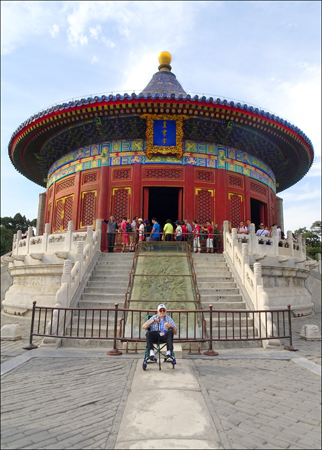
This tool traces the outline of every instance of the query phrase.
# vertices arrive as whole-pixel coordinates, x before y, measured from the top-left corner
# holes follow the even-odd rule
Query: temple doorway
[[[144,219],[148,218],[151,221],[153,217],[157,218],[158,222],[163,229],[167,219],[171,219],[173,224],[177,219],[182,220],[182,188],[172,187],[149,187],[144,189]]]
[[[259,228],[259,224],[263,222],[266,227],[272,225],[267,223],[267,204],[257,199],[251,198],[251,222],[255,224],[256,230]]]

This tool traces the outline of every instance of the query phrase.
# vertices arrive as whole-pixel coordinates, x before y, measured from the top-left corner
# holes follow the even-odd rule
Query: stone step
[[[234,278],[229,270],[212,270],[214,271],[206,270],[196,270],[197,282],[198,280],[198,279],[203,277],[220,278]]]
[[[215,287],[211,288],[202,288],[202,287],[198,285],[199,291],[201,297],[206,296],[218,295],[218,296],[235,295],[240,295],[239,289],[237,288],[226,288],[228,289],[223,288],[219,288]]]
[[[197,281],[198,285],[203,282],[211,282],[215,283],[220,282],[235,282],[234,278],[231,276],[220,276],[216,277],[212,275],[207,276],[201,275],[202,276],[197,276]]]
[[[225,261],[224,255],[220,254],[213,254],[215,253],[210,254],[204,253],[205,254],[196,253],[192,252],[191,255],[193,259],[193,260],[200,261],[212,261],[210,262],[217,261]]]
[[[204,299],[203,298],[201,302],[203,310],[204,309],[209,309],[209,305],[212,304],[213,306],[213,310],[242,310],[246,310],[246,303],[242,301],[233,301],[229,302],[225,301],[215,301],[217,302],[212,301],[208,301]]]
[[[111,350],[113,347],[113,341],[112,339],[108,340],[104,339],[80,339],[62,338],[62,344],[60,344],[64,347],[71,348],[82,348],[86,347],[95,348],[103,348],[105,352],[107,350]]]
[[[103,267],[108,269],[113,268],[131,268],[133,263],[131,259],[131,261],[113,261],[107,260],[109,261],[98,261],[95,267],[95,268],[99,267]]]
[[[208,289],[212,288],[217,289],[230,289],[235,288],[237,287],[236,283],[232,281],[230,282],[219,282],[215,281],[201,282],[200,283],[198,279],[197,280],[199,290],[202,289]]]
[[[224,268],[228,268],[227,264],[225,261],[219,262],[201,261],[194,261],[193,264],[196,269],[199,268],[201,269],[206,268],[219,268],[217,269]]]
[[[125,275],[111,276],[112,275],[102,274],[92,274],[90,278],[90,281],[93,282],[99,281],[104,282],[114,281],[115,282],[129,282],[129,274]]]
[[[123,275],[129,275],[130,271],[130,267],[129,269],[123,267],[119,269],[114,269],[116,268],[110,269],[108,269],[108,270],[101,267],[96,267],[94,271],[93,270],[93,274],[98,275],[104,274],[112,276]]]
[[[121,280],[113,281],[116,279],[112,278],[109,280],[103,280],[100,278],[95,279],[97,280],[90,280],[87,284],[87,288],[106,288],[110,287],[121,288],[127,288],[129,280]]]
[[[114,310],[115,304],[116,303],[118,303],[120,307],[123,307],[125,298],[125,295],[117,295],[113,294],[109,299],[107,298],[101,298],[97,297],[97,296],[90,299],[83,299],[79,301],[79,303],[78,307],[81,308],[113,308]]]
[[[120,294],[124,293],[124,296],[127,290],[127,285],[125,284],[122,286],[109,286],[109,285],[102,287],[85,287],[83,293],[86,294],[93,294],[93,295],[97,293],[100,294]]]
[[[212,301],[216,302],[219,301],[223,302],[226,301],[227,303],[232,302],[241,302],[242,300],[242,296],[239,294],[230,294],[224,295],[216,294],[204,295],[206,294],[202,295],[201,296],[201,300],[207,302]]]

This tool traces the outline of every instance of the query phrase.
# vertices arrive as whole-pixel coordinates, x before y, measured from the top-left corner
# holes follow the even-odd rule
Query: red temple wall
[[[85,230],[88,225],[95,225],[95,220],[99,218],[108,219],[111,213],[117,214],[119,220],[125,213],[131,220],[134,215],[147,218],[148,203],[147,196],[148,188],[158,186],[183,188],[178,192],[182,197],[182,211],[178,210],[178,218],[191,220],[198,219],[205,221],[207,217],[221,229],[224,220],[228,220],[233,228],[241,220],[246,221],[251,215],[251,197],[262,202],[260,206],[260,220],[269,226],[277,220],[276,194],[265,184],[244,175],[219,169],[212,169],[192,166],[172,165],[148,165],[134,164],[119,166],[103,166],[99,168],[81,171],[61,179],[52,184],[47,191],[44,223],[50,223],[52,233],[66,231],[69,220],[74,220],[74,230]]]

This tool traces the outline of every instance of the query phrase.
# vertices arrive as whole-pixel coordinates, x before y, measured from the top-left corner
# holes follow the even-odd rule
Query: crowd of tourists
[[[263,238],[267,237],[268,238],[272,237],[272,233],[273,227],[276,227],[277,235],[279,241],[279,246],[288,246],[287,242],[283,243],[285,239],[285,235],[280,225],[275,224],[277,223],[272,224],[270,228],[263,223],[260,223],[259,227],[256,231],[256,236],[259,236]],[[243,221],[240,222],[237,231],[238,234],[245,235],[250,234],[251,219],[246,219],[246,226]],[[293,242],[298,243],[297,239],[292,232],[292,238]],[[259,243],[263,244],[264,242],[263,240],[259,240]],[[266,241],[266,245],[270,245],[270,241]]]
[[[127,217],[123,217],[120,226],[113,215],[112,215],[109,220],[103,220],[108,225],[107,234],[107,245],[109,253],[114,251],[115,243],[116,233],[122,233],[122,252],[134,252],[135,244],[142,241],[152,242],[159,241],[166,241],[187,242],[195,253],[201,253],[202,250],[208,253],[218,253],[220,250],[221,234],[216,225],[212,226],[210,219],[204,224],[199,224],[195,218],[190,225],[188,220],[181,221],[177,220],[173,223],[171,219],[167,219],[163,229],[158,222],[157,218],[153,217],[151,222],[147,219],[144,220],[135,216],[131,222]]]
[[[121,232],[122,240],[122,251],[134,252],[136,243],[143,241],[149,242],[160,241],[167,241],[186,242],[191,246],[191,250],[197,253],[205,252],[210,253],[221,253],[222,249],[220,244],[222,241],[221,234],[216,225],[212,225],[210,220],[207,220],[205,224],[199,224],[195,218],[190,225],[188,220],[181,221],[177,220],[174,222],[169,218],[162,229],[156,217],[153,217],[151,222],[147,219],[138,218],[138,216],[134,216],[132,221],[124,215],[120,224],[117,223],[114,215],[111,215],[109,220],[103,220],[108,225],[107,234],[107,246],[109,252],[113,252],[115,247],[116,234]],[[256,232],[256,236],[263,238],[268,238],[272,237],[272,230],[277,224],[272,224],[270,228],[261,222]],[[245,224],[241,221],[236,231],[240,235],[246,235],[250,234],[251,219],[248,219]],[[279,240],[279,245],[286,247],[288,244],[283,231],[279,225],[277,225],[277,236]],[[270,245],[270,240],[264,239],[260,239],[258,243]],[[297,243],[297,239],[292,232],[293,242]],[[243,241],[247,242],[246,238],[241,238],[243,243]]]

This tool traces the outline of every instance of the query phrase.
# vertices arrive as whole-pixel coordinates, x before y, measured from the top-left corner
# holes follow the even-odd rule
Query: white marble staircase
[[[87,284],[85,287],[77,306],[79,308],[114,308],[116,302],[120,307],[124,307],[125,296],[129,281],[129,277],[133,262],[134,253],[101,253]],[[92,313],[87,312],[85,317],[85,311],[80,311],[80,316],[79,321],[77,312],[74,315],[72,324],[73,334],[76,334],[77,328],[80,335],[84,336],[85,319],[86,317],[87,327],[86,337],[91,334]],[[108,348],[112,348],[113,341],[102,340],[80,339],[63,339],[62,345],[67,346],[100,346]],[[93,327],[93,335],[98,336],[99,325],[101,321],[103,331],[100,336],[104,336],[104,323],[108,320],[109,336],[113,336],[114,326],[114,313],[107,319],[106,313],[100,316],[97,311],[94,316]],[[67,335],[70,331],[70,327],[66,329]]]
[[[247,334],[246,325],[246,320],[249,328],[249,335],[253,334],[253,318],[242,314],[241,320],[238,315],[233,316],[229,311],[238,310],[246,310],[247,308],[236,282],[222,254],[193,254],[193,262],[203,309],[209,309],[210,303],[213,307],[213,310],[224,310],[228,313],[221,313],[219,318],[220,328],[220,337],[226,336],[227,331],[227,338],[232,338],[234,333],[234,336],[241,336],[245,338]],[[221,342],[214,342],[213,348],[258,347],[262,345],[259,341],[245,341],[241,342],[223,341]],[[218,314],[213,314],[213,336],[218,338]],[[209,324],[209,314],[205,314],[205,318]],[[234,332],[233,330],[233,319],[234,321]]]

